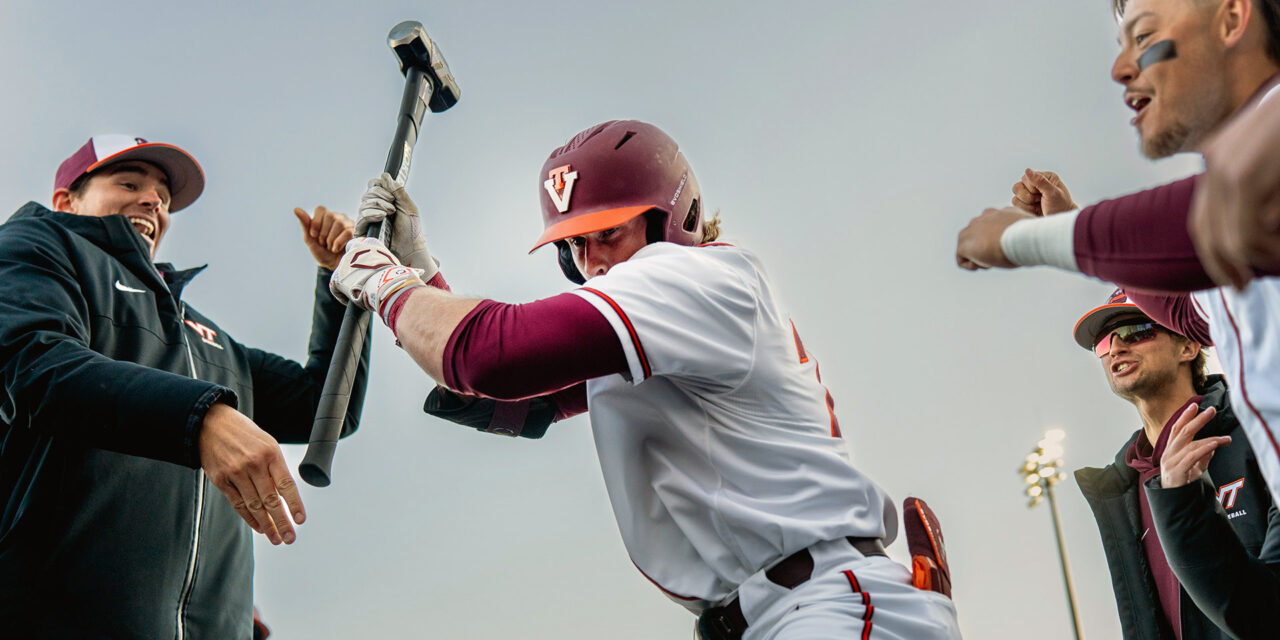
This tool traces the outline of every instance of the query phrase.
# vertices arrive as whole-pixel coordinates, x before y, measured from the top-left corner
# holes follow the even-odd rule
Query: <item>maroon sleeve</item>
[[[1162,186],[1090,205],[1080,212],[1074,228],[1074,252],[1080,272],[1117,284],[1123,288],[1165,292],[1182,292],[1214,287],[1214,283],[1203,270],[1187,231],[1187,221],[1194,187],[1199,175]]]
[[[1115,283],[1123,288],[1175,293],[1208,289],[1216,286],[1203,269],[1187,230],[1187,224],[1193,195],[1200,176],[1196,175],[1162,186],[1091,205],[1080,212],[1074,228],[1074,251],[1079,269],[1085,274]],[[1269,276],[1280,275],[1280,270],[1255,267],[1255,274]]]
[[[1133,291],[1125,291],[1129,301],[1137,305],[1141,311],[1159,324],[1172,330],[1205,346],[1211,346],[1213,342],[1209,334],[1208,325],[1195,308],[1195,303],[1189,294],[1185,293],[1166,295]]]
[[[511,305],[485,299],[463,319],[448,340],[443,355],[445,385],[466,394],[505,400],[520,399],[558,391],[589,379],[627,371],[628,367],[621,343],[607,319],[588,302],[570,292],[527,304]]]
[[[554,421],[558,421],[587,412],[588,406],[585,383],[580,383],[553,393],[549,396],[558,409]]]

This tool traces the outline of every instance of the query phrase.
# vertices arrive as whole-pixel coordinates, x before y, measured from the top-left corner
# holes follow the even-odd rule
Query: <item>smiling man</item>
[[[972,270],[1047,265],[1083,273],[1121,286],[1151,319],[1201,343],[1214,345],[1230,384],[1229,392],[1275,500],[1280,500],[1280,320],[1280,270],[1253,264],[1259,277],[1245,290],[1217,287],[1199,260],[1187,227],[1189,214],[1200,176],[1192,176],[1163,186],[1054,215],[1039,217],[1015,207],[986,210],[959,233],[955,258],[960,267]],[[1120,49],[1110,75],[1124,88],[1123,99],[1136,113],[1132,121],[1146,155],[1155,158],[1181,152],[1199,152],[1232,114],[1250,111],[1263,101],[1274,100],[1280,81],[1280,0],[1114,0],[1113,7],[1120,19]]]
[[[7,637],[249,638],[253,635],[251,527],[276,544],[293,542],[306,513],[276,441],[305,442],[344,309],[328,295],[327,281],[353,226],[344,216],[317,207],[314,217],[295,209],[306,243],[318,265],[309,363],[305,366],[241,344],[183,300],[183,289],[204,267],[182,271],[153,260],[175,214],[194,202],[204,187],[204,174],[194,159],[179,147],[122,136],[97,136],[68,158],[56,173],[52,211],[31,201],[0,227],[0,500],[0,628]],[[359,369],[350,412],[359,415],[367,362]]]
[[[1226,386],[1220,376],[1206,376],[1206,357],[1200,344],[1153,322],[1118,290],[1104,304],[1085,314],[1075,325],[1074,340],[1098,358],[1113,393],[1134,405],[1142,424],[1119,451],[1114,462],[1102,469],[1088,468],[1075,472],[1077,482],[1094,512],[1106,554],[1125,638],[1178,638],[1182,639],[1271,638],[1280,622],[1280,585],[1267,563],[1280,563],[1280,520],[1227,398]]]

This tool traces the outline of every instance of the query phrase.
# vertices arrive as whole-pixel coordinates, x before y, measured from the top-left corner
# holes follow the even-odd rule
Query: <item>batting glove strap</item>
[[[423,285],[421,270],[402,265],[386,248],[381,241],[374,238],[356,238],[347,243],[346,251],[330,279],[330,291],[343,304],[354,304],[366,310],[376,311],[380,309],[381,303],[403,288],[414,284]]]

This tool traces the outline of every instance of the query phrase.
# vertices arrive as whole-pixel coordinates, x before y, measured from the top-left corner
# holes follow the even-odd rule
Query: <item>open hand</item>
[[[216,402],[206,413],[198,440],[201,465],[211,482],[224,494],[238,514],[256,531],[265,535],[273,545],[293,543],[296,538],[292,521],[301,524],[305,519],[305,511],[297,489],[276,440],[257,426],[253,421],[228,405]]]
[[[1198,480],[1204,473],[1215,451],[1219,448],[1231,442],[1231,436],[1210,437],[1196,440],[1195,435],[1216,416],[1216,409],[1211,407],[1197,414],[1199,408],[1194,404],[1184,410],[1171,427],[1171,432],[1161,460],[1161,487],[1166,488],[1173,488],[1182,486]]]

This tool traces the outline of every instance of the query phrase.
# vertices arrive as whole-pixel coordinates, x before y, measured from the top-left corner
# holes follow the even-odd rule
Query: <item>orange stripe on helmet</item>
[[[648,205],[617,208],[577,215],[557,223],[547,228],[537,241],[530,253],[547,244],[572,237],[589,234],[619,226],[631,220],[637,216],[656,207]]]

